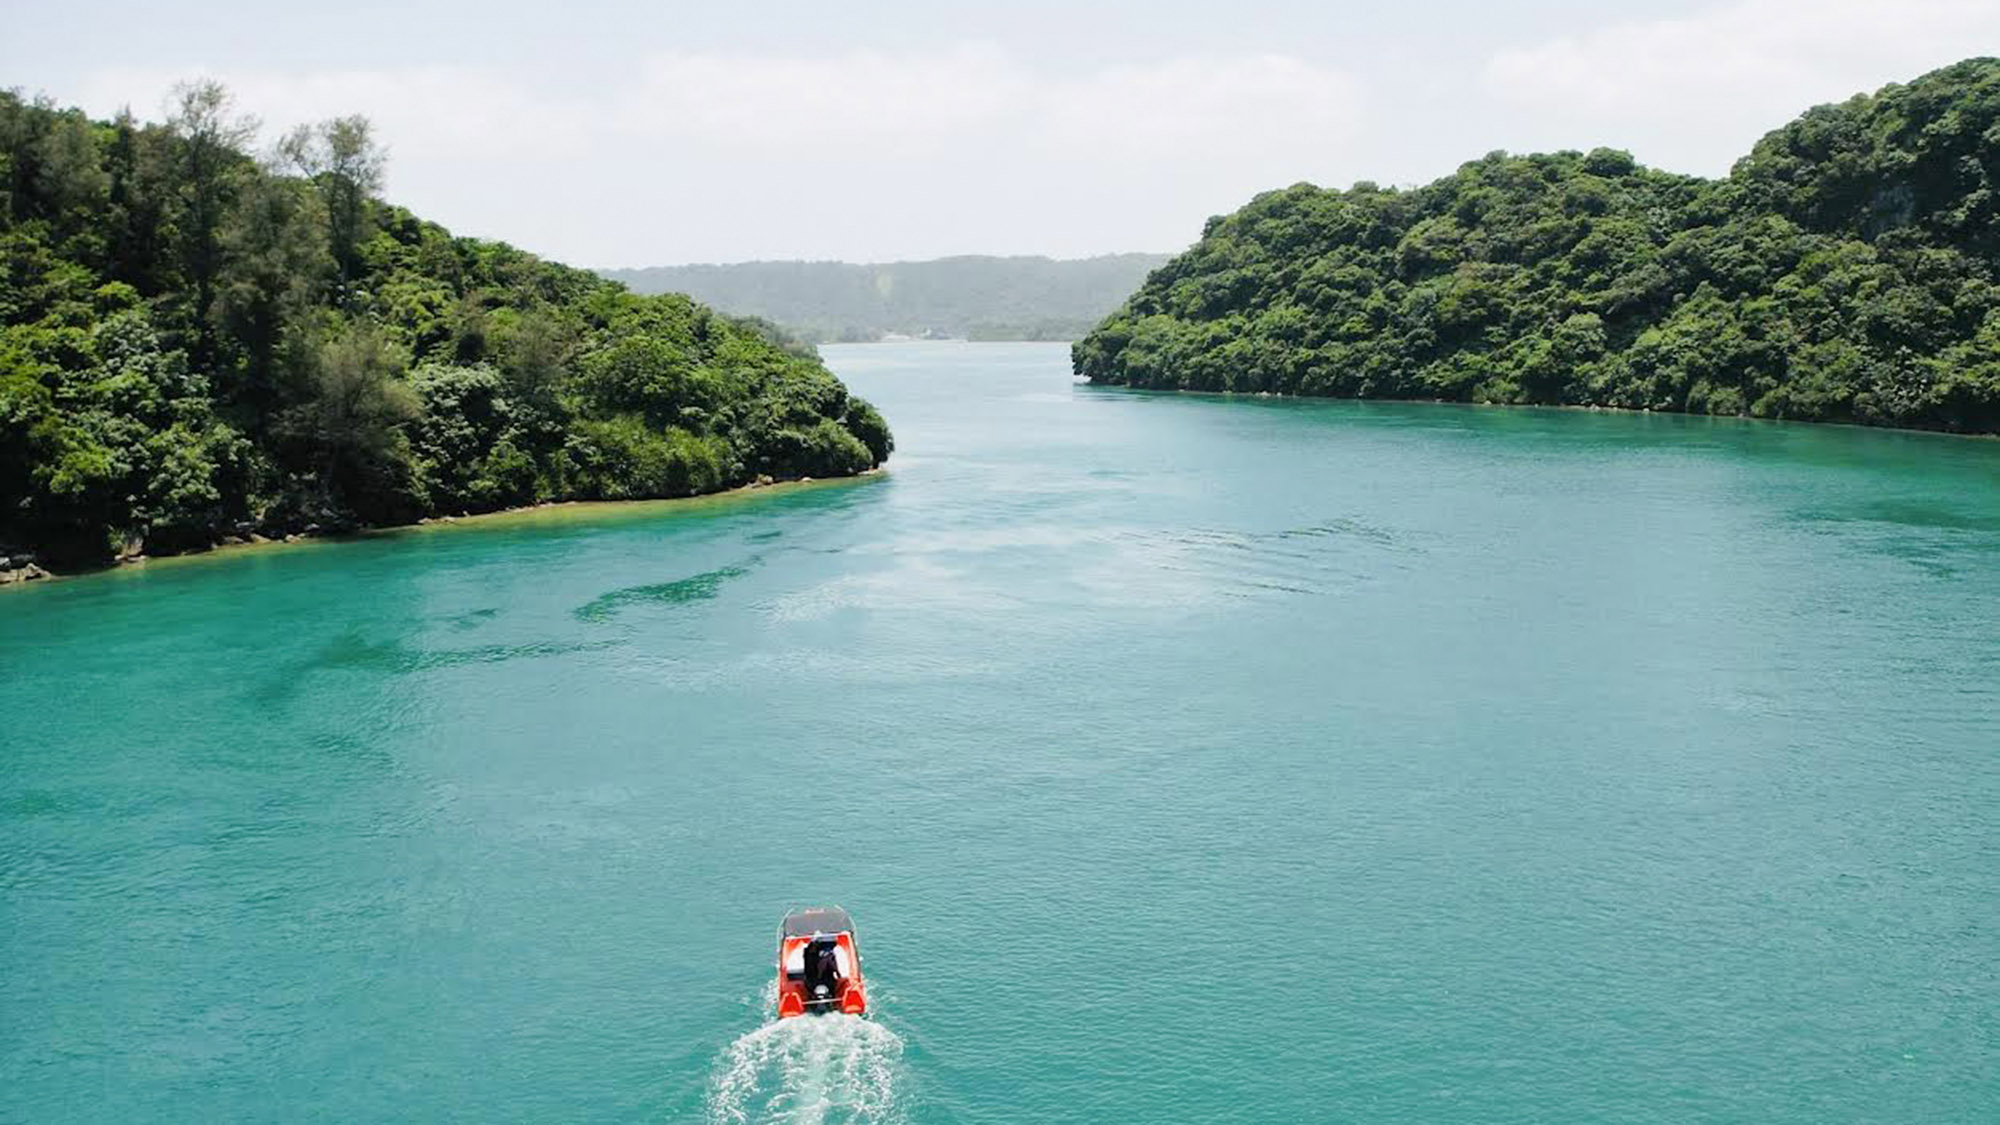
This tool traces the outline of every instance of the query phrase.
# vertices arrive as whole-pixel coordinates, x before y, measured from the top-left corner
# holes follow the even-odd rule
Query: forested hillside
[[[758,478],[853,474],[882,462],[892,446],[884,421],[803,350],[677,296],[641,297],[590,273],[542,261],[504,244],[461,238],[377,199],[383,160],[363,119],[341,119],[291,133],[263,160],[249,154],[254,128],[216,84],[184,86],[168,122],[92,121],[79,111],[0,92],[0,543],[74,557],[195,549],[228,537],[356,527],[569,498],[666,497],[713,491]]]
[[[1095,382],[1159,388],[1516,403],[1576,404],[1995,432],[2000,416],[2000,61],[1976,58],[1841,104],[1818,107],[1762,139],[1725,179],[1711,181],[1641,168],[1623,151],[1485,157],[1426,187],[1398,192],[1363,183],[1343,192],[1302,185],[1260,196],[1231,216],[1211,220],[1198,244],[1163,268],[1073,350],[1075,370]]]
[[[1026,257],[962,256],[925,261],[872,264],[796,261],[772,261],[600,271],[642,293],[682,292],[732,314],[769,319],[814,342],[873,341],[890,334],[996,340],[1071,340],[1080,336],[1124,299],[1167,254],[1128,253],[1073,260]]]

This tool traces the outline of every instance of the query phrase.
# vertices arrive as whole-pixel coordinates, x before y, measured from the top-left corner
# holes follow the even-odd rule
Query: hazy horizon
[[[200,20],[119,0],[103,5],[21,13],[0,53],[0,82],[108,117],[122,106],[155,119],[173,82],[197,75],[223,79],[271,138],[293,123],[347,113],[368,114],[391,152],[386,197],[463,234],[502,239],[550,258],[602,269],[792,260],[882,263],[970,255],[1075,257],[1178,250],[1195,240],[1205,219],[1292,182],[1422,184],[1486,152],[1621,147],[1655,168],[1717,176],[1761,135],[1809,107],[1906,79],[2000,43],[2000,4],[1923,0],[1892,7],[1855,0],[1661,0],[1611,11],[1576,0],[1534,0],[1503,12],[1462,1],[1395,8],[1252,0],[1219,23],[1203,5],[1024,1],[999,24],[980,14],[894,2],[840,10],[783,2],[740,13],[607,2],[562,7],[453,1],[412,11],[370,0],[343,8],[293,11],[221,0]]]
[[[947,253],[924,258],[860,261],[849,259],[789,257],[745,259],[729,261],[699,261],[628,266],[576,263],[601,272],[633,272],[645,270],[674,270],[735,267],[778,264],[837,265],[871,267],[917,264],[958,259],[1036,259],[1057,262],[1076,262],[1119,257],[1171,255],[1186,247],[1176,247],[1171,249],[1134,249],[1067,256],[1026,253]]]

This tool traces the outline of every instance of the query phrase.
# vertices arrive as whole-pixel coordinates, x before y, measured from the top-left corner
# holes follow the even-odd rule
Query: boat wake
[[[892,1122],[902,1119],[896,1104],[896,1078],[903,1047],[900,1037],[878,1023],[856,1016],[832,1014],[772,1021],[741,1036],[719,1058],[709,1097],[709,1119],[719,1123],[782,1122],[815,1125],[839,1122],[863,1123]]]

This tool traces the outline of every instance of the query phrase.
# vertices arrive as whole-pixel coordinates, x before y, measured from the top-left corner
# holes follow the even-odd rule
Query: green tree
[[[285,398],[284,374],[280,369],[280,346],[287,332],[300,330],[313,315],[332,270],[324,239],[325,217],[316,197],[299,183],[269,175],[247,175],[221,234],[222,267],[218,282],[216,317],[242,351],[240,368],[223,391],[233,401],[247,404],[260,416],[275,410]]]
[[[380,189],[387,156],[374,138],[371,124],[364,116],[339,117],[311,125],[299,126],[280,141],[280,154],[321,192],[327,216],[328,249],[335,264],[339,288],[345,300],[348,285],[359,274],[361,249],[368,232],[372,198]]]
[[[418,506],[410,493],[412,462],[405,427],[421,416],[421,401],[402,377],[409,358],[372,325],[349,323],[320,347],[312,362],[306,400],[288,411],[284,426],[290,438],[309,453],[318,487],[315,509],[320,519],[341,522],[341,512],[351,509],[367,520],[399,517]]]
[[[241,150],[257,134],[257,121],[235,110],[232,96],[221,83],[207,79],[181,83],[174,88],[168,127],[177,145],[181,212],[178,224],[184,271],[192,286],[191,313],[197,360],[206,364],[215,357],[215,341],[210,321],[217,281],[224,261],[221,234],[225,216],[235,199],[236,188],[249,163]]]

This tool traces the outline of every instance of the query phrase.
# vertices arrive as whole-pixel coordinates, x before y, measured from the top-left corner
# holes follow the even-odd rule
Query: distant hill
[[[1326,190],[1303,184],[1259,196],[1235,214],[1210,220],[1196,245],[1160,270],[1073,349],[1075,370],[1094,382],[1163,389],[1603,406],[2000,433],[2000,59],[1978,58],[1807,113],[1762,139],[1725,179],[1709,180],[1644,169],[1619,150],[1484,157],[1423,188]]]
[[[822,261],[759,261],[746,263],[600,270],[600,274],[644,294],[683,292],[728,314],[765,318],[815,342],[872,341],[891,335],[959,337],[986,340],[1071,340],[1080,337],[1138,288],[1151,270],[1170,260],[1166,254],[1127,253],[1072,260],[1031,257],[958,256],[927,261],[862,264]]]

